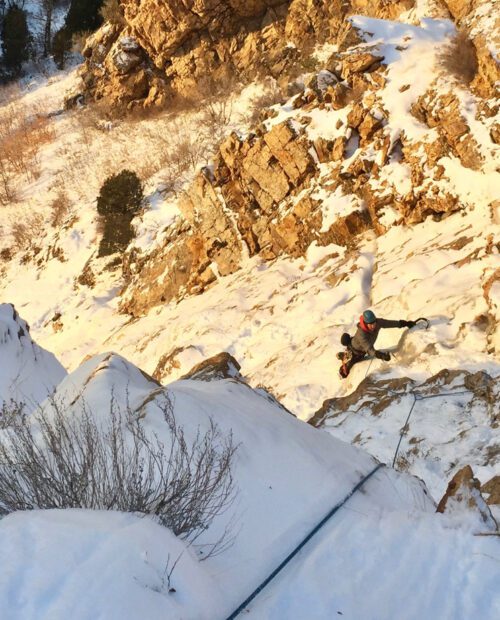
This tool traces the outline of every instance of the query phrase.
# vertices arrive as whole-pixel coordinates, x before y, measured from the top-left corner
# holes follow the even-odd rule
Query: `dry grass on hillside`
[[[0,205],[15,201],[16,197],[16,177],[20,175],[30,182],[39,178],[41,164],[40,151],[42,146],[55,140],[55,134],[50,120],[35,111],[12,101],[0,108]]]

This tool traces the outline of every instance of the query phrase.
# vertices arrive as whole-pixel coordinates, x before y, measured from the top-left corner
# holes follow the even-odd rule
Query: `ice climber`
[[[382,318],[377,318],[372,310],[366,310],[360,317],[356,333],[352,338],[348,333],[344,333],[341,338],[341,344],[346,347],[346,350],[337,354],[337,358],[341,360],[342,364],[339,370],[340,378],[346,378],[354,364],[363,360],[367,355],[376,357],[386,361],[390,361],[390,353],[377,350],[373,348],[381,328],[401,328],[406,327],[411,328],[416,325],[417,321],[397,320],[390,320]]]

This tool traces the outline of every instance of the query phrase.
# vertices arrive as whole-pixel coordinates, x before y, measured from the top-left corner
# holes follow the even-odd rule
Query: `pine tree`
[[[40,0],[40,7],[44,26],[43,41],[43,55],[46,56],[50,53],[51,49],[52,39],[52,27],[53,17],[56,1],[57,0]]]
[[[71,0],[70,7],[66,18],[64,27],[71,37],[74,33],[87,32],[94,32],[102,23],[102,18],[100,14],[100,10],[104,0]]]
[[[53,37],[51,49],[53,54],[54,60],[59,69],[64,69],[67,57],[71,49],[71,37],[64,27],[55,33],[54,37]]]
[[[134,234],[131,224],[133,217],[139,213],[144,201],[144,195],[141,181],[135,172],[124,169],[120,173],[107,178],[101,188],[97,201],[97,210],[100,216],[103,235],[99,249],[99,256],[104,256],[123,251],[133,238]]]
[[[80,33],[86,33],[95,31],[102,23],[103,19],[100,13],[104,0],[71,0],[70,6],[65,21],[64,25],[60,30],[56,32],[52,41],[52,50],[55,62],[59,69],[63,69],[65,64],[66,58],[72,47],[72,43],[73,35]]]
[[[14,75],[18,75],[21,69],[22,63],[28,60],[30,55],[31,38],[27,23],[26,12],[15,4],[11,4],[6,11],[2,26],[1,34],[3,55],[3,62],[8,71]]]

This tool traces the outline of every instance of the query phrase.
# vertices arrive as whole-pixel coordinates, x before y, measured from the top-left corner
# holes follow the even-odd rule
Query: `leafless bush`
[[[0,106],[6,105],[19,98],[21,93],[19,84],[15,82],[0,87]]]
[[[43,216],[38,213],[33,213],[12,221],[11,224],[11,231],[16,249],[22,251],[32,249],[38,247],[38,242],[44,235],[45,222]]]
[[[0,153],[0,204],[5,205],[15,201],[16,197],[14,182],[14,175],[10,168],[6,159],[2,153]]]
[[[168,448],[156,435],[148,435],[139,418],[130,411],[122,414],[111,399],[108,421],[100,423],[85,406],[77,413],[68,414],[64,405],[53,401],[51,414],[41,409],[31,416],[20,416],[16,423],[5,429],[0,437],[0,515],[20,510],[59,508],[78,508],[114,510],[152,515],[181,538],[192,541],[208,528],[214,518],[230,506],[236,494],[230,466],[236,449],[231,434],[224,436],[212,420],[206,433],[199,431],[190,443],[175,418],[170,400],[166,397],[161,406],[170,436]]]
[[[71,204],[67,195],[64,191],[60,190],[57,195],[53,200],[51,204],[51,217],[50,222],[51,226],[57,228],[61,226],[70,214],[71,210]]]
[[[283,92],[275,80],[268,80],[264,90],[259,96],[252,98],[250,104],[248,112],[247,121],[250,125],[254,125],[261,121],[261,116],[264,110],[266,110],[274,105],[283,103],[285,97]]]
[[[81,54],[86,44],[88,37],[92,34],[91,31],[82,31],[72,35],[72,51],[76,53]]]
[[[231,66],[227,65],[224,73],[208,73],[202,78],[197,80],[194,96],[199,106],[203,106],[207,103],[211,101],[227,97],[231,93],[237,91],[240,84],[239,77],[236,72]]]
[[[168,134],[164,137],[163,142],[162,165],[167,167],[179,178],[189,171],[195,171],[198,166],[202,161],[206,162],[210,155],[208,152],[209,145],[205,136],[201,130],[197,135],[192,132],[190,127],[180,123],[175,123],[170,126]]]
[[[476,49],[471,39],[467,30],[461,29],[453,39],[441,55],[440,59],[442,67],[450,73],[461,83],[467,85],[471,83],[477,73],[478,63]]]
[[[12,398],[10,401],[3,401],[0,410],[0,429],[4,429],[18,422],[22,417],[24,415],[25,407],[24,403],[15,402]]]
[[[229,99],[221,99],[209,101],[202,112],[201,123],[206,139],[212,144],[219,144],[227,133],[231,122],[232,112],[232,105]]]
[[[13,259],[13,253],[12,248],[8,247],[7,247],[0,249],[0,260],[4,262],[7,262]]]
[[[105,0],[99,12],[104,21],[107,21],[113,24],[124,25],[126,24],[120,5],[118,0]]]
[[[39,158],[41,146],[54,140],[55,134],[52,125],[48,119],[38,114],[36,110],[30,110],[14,104],[9,104],[0,110],[0,158],[8,175],[24,174],[30,180],[38,178],[39,174],[40,158]]]

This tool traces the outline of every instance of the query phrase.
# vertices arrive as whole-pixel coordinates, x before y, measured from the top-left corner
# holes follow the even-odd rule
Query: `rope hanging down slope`
[[[327,522],[373,475],[381,468],[386,466],[382,463],[380,463],[360,480],[352,490],[337,504],[329,512],[280,564],[245,600],[235,611],[228,616],[226,620],[234,620],[248,605],[277,575],[307,543]]]

